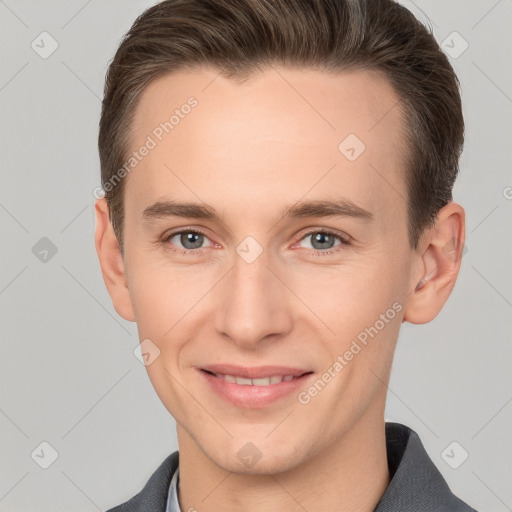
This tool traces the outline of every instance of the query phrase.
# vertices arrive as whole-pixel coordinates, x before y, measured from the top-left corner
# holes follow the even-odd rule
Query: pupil
[[[329,240],[327,239],[332,238],[331,235],[323,233],[317,233],[315,237],[314,238],[315,242],[325,243],[326,239],[328,242]],[[326,248],[321,246],[320,248]],[[331,247],[330,245],[329,248]]]
[[[201,245],[201,239],[202,235],[198,233],[194,233],[190,232],[183,235],[182,235],[181,239],[181,243],[182,243],[184,247],[191,249],[199,248]],[[191,243],[193,247],[191,247],[186,244]],[[198,240],[199,238],[199,244],[198,242],[197,238]]]

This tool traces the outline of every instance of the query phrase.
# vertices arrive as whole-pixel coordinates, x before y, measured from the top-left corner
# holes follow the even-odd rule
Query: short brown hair
[[[123,39],[107,71],[99,130],[99,150],[102,184],[109,207],[110,220],[123,254],[124,178],[115,186],[105,187],[125,162],[128,154],[130,129],[140,95],[152,81],[168,73],[204,65],[213,66],[230,79],[249,77],[266,65],[275,63],[334,72],[355,69],[377,70],[384,73],[397,93],[405,120],[406,178],[409,244],[415,249],[423,231],[435,222],[439,210],[451,200],[464,140],[464,125],[458,79],[451,65],[432,34],[408,9],[391,0],[167,0],[150,7],[139,16]]]

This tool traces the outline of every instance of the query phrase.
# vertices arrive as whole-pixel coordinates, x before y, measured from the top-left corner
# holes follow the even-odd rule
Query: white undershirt
[[[181,512],[178,499],[179,472],[179,466],[174,473],[169,488],[168,496],[167,501],[166,512]]]

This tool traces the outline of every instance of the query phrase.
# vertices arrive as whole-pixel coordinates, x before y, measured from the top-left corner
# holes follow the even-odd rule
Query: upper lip
[[[239,366],[228,364],[215,364],[201,367],[201,369],[217,374],[229,375],[237,377],[247,378],[251,379],[264,378],[275,376],[287,376],[285,375],[300,376],[311,371],[309,370],[283,366],[275,366],[275,365],[251,367],[245,366]]]

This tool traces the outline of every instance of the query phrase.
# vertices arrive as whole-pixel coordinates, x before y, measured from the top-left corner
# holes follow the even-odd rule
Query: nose
[[[235,253],[233,268],[223,281],[222,289],[217,306],[215,326],[219,334],[229,338],[232,342],[245,349],[257,350],[290,332],[293,324],[292,308],[293,304],[293,295],[283,282],[283,277],[279,276],[279,270],[271,267],[265,252],[251,262]]]

